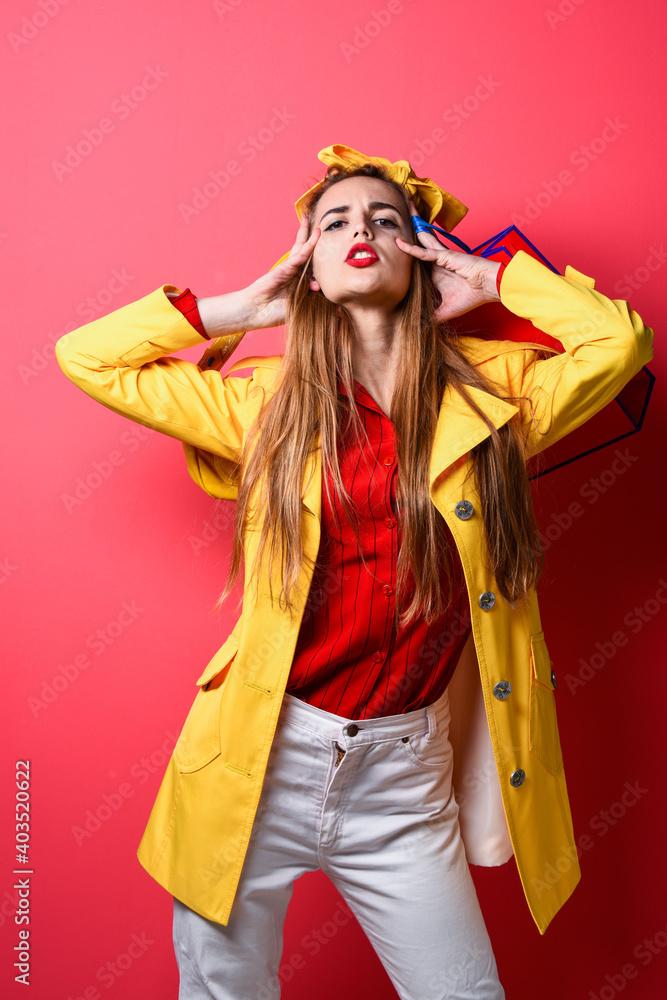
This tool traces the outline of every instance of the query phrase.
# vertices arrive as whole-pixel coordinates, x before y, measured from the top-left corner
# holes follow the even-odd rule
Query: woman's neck
[[[365,310],[356,306],[348,310],[353,326],[352,358],[354,378],[361,383],[386,414],[390,413],[391,401],[400,363],[402,338],[400,324],[400,315],[396,313],[389,315],[385,312],[374,309]]]

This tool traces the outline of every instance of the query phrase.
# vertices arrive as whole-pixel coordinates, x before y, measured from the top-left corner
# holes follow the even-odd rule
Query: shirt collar
[[[353,380],[354,397],[356,402],[360,405],[386,416],[375,400],[360,382]],[[339,392],[345,396],[348,396],[343,381],[339,378],[338,384]]]

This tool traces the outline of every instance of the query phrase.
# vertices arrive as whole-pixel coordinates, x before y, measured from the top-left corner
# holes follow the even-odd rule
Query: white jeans
[[[447,691],[429,708],[383,718],[359,720],[356,735],[349,719],[327,713],[285,693],[253,830],[228,925],[210,922],[174,898],[174,945],[180,976],[179,1000],[273,1000],[280,997],[279,968],[283,947],[283,926],[295,879],[306,872],[320,869],[331,879],[365,931],[402,1000],[502,1000],[505,996],[460,836],[457,804],[451,789],[452,749],[448,736],[450,716]]]

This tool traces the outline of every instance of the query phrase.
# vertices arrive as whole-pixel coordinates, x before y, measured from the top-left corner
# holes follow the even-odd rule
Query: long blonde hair
[[[448,383],[455,386],[488,427],[491,435],[472,449],[472,470],[479,493],[487,551],[500,594],[514,607],[541,576],[544,554],[536,524],[526,465],[526,445],[517,415],[497,430],[464,388],[470,385],[507,400],[466,358],[450,325],[433,319],[439,297],[431,277],[431,265],[415,258],[411,286],[401,306],[402,370],[394,391],[389,415],[396,430],[398,469],[396,497],[397,513],[402,522],[402,541],[398,556],[395,623],[400,628],[421,615],[429,624],[443,614],[451,599],[452,559],[444,519],[431,500],[429,490],[430,458],[442,396]],[[293,613],[294,595],[304,559],[302,536],[302,484],[308,454],[320,443],[324,486],[330,502],[329,475],[357,539],[352,499],[343,486],[338,459],[338,445],[343,433],[363,436],[363,425],[354,399],[352,353],[354,332],[347,312],[309,288],[310,262],[304,263],[292,280],[288,290],[286,345],[276,390],[262,407],[247,440],[241,461],[231,564],[226,584],[216,606],[220,606],[230,594],[243,562],[243,536],[261,510],[264,516],[251,578],[257,578],[261,561],[268,559],[271,597]],[[376,167],[368,164],[352,170],[330,167],[324,184],[310,201],[310,219],[320,197],[332,184],[351,176],[375,177],[390,183],[402,194],[409,212],[407,192]],[[403,607],[410,568],[414,582],[410,604]],[[348,400],[338,393],[338,378],[344,383]],[[274,598],[273,580],[282,581],[278,597]]]

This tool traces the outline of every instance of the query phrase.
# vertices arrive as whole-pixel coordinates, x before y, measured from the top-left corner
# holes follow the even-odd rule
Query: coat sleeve
[[[55,345],[56,360],[67,377],[92,398],[125,417],[175,438],[220,460],[229,475],[240,459],[243,440],[243,429],[239,416],[252,385],[253,378],[221,378],[219,371],[201,371],[196,364],[166,355],[206,341],[173,304],[165,292],[180,292],[176,285],[165,284],[146,296],[65,335]]]
[[[534,344],[504,354],[507,382],[519,405],[526,428],[529,455],[544,450],[585,422],[612,401],[630,380],[653,356],[653,330],[645,326],[640,316],[624,300],[611,300],[594,289],[594,281],[568,265],[565,276],[558,275],[524,251],[518,251],[506,267],[500,289],[501,301],[510,311],[532,322],[534,326],[562,343],[564,351],[544,359],[542,351]]]

